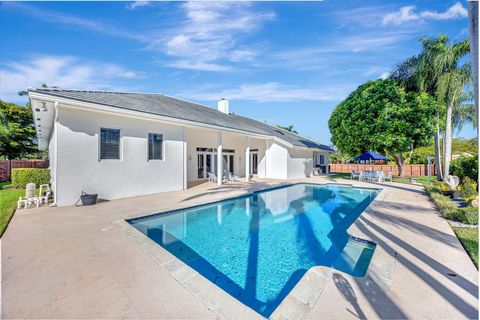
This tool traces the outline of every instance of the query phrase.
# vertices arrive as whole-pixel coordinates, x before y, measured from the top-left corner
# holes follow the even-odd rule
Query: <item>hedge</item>
[[[37,187],[41,184],[46,184],[50,183],[50,173],[49,169],[29,168],[18,168],[16,169],[12,169],[12,185],[17,188],[25,188],[27,183],[35,183]]]
[[[435,185],[431,186],[426,186],[425,189],[432,199],[438,209],[445,218],[455,220],[467,224],[474,225],[478,225],[478,208],[470,207],[459,208],[453,203],[449,197],[442,195],[439,187]]]

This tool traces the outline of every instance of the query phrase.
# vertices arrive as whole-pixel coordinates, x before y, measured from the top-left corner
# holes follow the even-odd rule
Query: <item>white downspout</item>
[[[54,132],[55,136],[54,145],[54,153],[55,169],[54,167],[55,173],[55,177],[53,182],[54,186],[54,190],[53,196],[54,200],[52,204],[50,204],[51,207],[56,206],[57,206],[57,202],[58,186],[57,182],[58,180],[58,127],[57,123],[58,113],[58,101],[55,101],[54,104],[55,113],[54,114]]]

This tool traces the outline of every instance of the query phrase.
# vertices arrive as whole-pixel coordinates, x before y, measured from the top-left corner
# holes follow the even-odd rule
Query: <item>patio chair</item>
[[[384,182],[386,177],[385,176],[384,172],[382,171],[377,171],[378,182]]]
[[[387,178],[388,180],[389,178],[390,182],[393,182],[393,176],[391,171],[389,172],[388,173],[384,178],[384,182]]]
[[[216,174],[212,172],[208,172],[207,174],[208,176],[208,180],[215,183],[217,182],[217,178]]]
[[[369,171],[368,180],[370,182],[376,182],[378,179],[378,173],[375,171],[371,171],[370,173]]]
[[[224,176],[227,181],[232,181],[234,182],[239,180],[239,177],[235,175],[234,175],[230,172],[227,170],[224,171]]]
[[[351,175],[351,180],[355,180],[353,179],[358,178],[360,181],[360,173],[356,173],[355,170],[352,170]]]
[[[369,172],[365,170],[361,170],[360,173],[359,177],[359,181],[368,181],[369,177]]]

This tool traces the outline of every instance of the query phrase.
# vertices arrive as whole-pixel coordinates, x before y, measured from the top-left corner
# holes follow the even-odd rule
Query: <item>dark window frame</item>
[[[122,140],[121,129],[118,128],[100,127],[99,136],[99,161],[122,161]],[[113,150],[105,150],[105,148],[115,148],[114,143],[107,141],[108,137],[103,136],[107,131],[114,132],[118,134],[118,141],[117,145],[118,151],[118,156],[109,156],[108,153],[111,152],[116,152]]]
[[[165,155],[164,144],[165,140],[164,139],[164,135],[160,133],[153,133],[149,132],[147,136],[147,161],[156,160],[162,161],[165,160]],[[151,142],[156,142],[152,140],[157,136],[161,136],[160,148],[155,150],[151,150],[151,146],[153,147],[156,145],[151,145]],[[158,158],[156,157],[155,152],[156,150],[160,150],[160,157]]]

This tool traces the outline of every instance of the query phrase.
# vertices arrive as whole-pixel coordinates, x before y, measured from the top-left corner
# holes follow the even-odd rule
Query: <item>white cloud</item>
[[[399,11],[393,12],[386,14],[383,18],[382,25],[393,25],[397,26],[403,23],[414,21],[435,20],[446,20],[466,18],[468,15],[467,11],[459,1],[442,13],[428,10],[427,11],[415,12],[415,6],[411,5],[400,8]]]
[[[177,60],[173,62],[168,64],[167,65],[174,68],[182,69],[186,69],[202,71],[223,72],[230,71],[231,67],[219,64],[212,63],[199,61],[181,60]]]
[[[129,2],[126,6],[127,9],[132,9],[132,10],[140,7],[144,7],[150,5],[150,2],[148,1],[132,1],[134,2]]]
[[[78,58],[70,56],[37,56],[28,61],[12,62],[6,63],[0,70],[0,99],[8,101],[14,101],[18,100],[17,91],[25,90],[29,87],[37,87],[44,83],[50,86],[56,86],[64,88],[85,89],[113,89],[112,83],[116,80],[137,78],[145,75],[122,67],[114,64],[107,64],[82,60]]]
[[[167,54],[175,58],[181,56],[181,60],[168,64],[178,68],[211,71],[224,71],[231,68],[229,62],[249,61],[257,54],[250,48],[238,47],[242,36],[247,35],[260,29],[266,21],[272,20],[276,16],[271,12],[259,12],[251,9],[251,4],[247,2],[188,2],[181,5],[185,13],[186,19],[183,24],[170,30],[164,41],[154,41],[150,47],[162,50]]]
[[[467,10],[464,8],[460,2],[458,2],[453,5],[446,11],[442,13],[440,13],[433,11],[425,11],[420,14],[424,18],[428,18],[436,20],[444,20],[467,18],[468,14]]]
[[[316,88],[302,88],[284,85],[276,82],[243,84],[238,87],[216,90],[210,87],[204,90],[190,91],[186,91],[178,93],[179,96],[206,101],[211,100],[217,100],[222,97],[233,100],[243,100],[259,102],[277,102],[300,101],[338,101],[344,98],[352,88],[345,86],[324,86]]]

